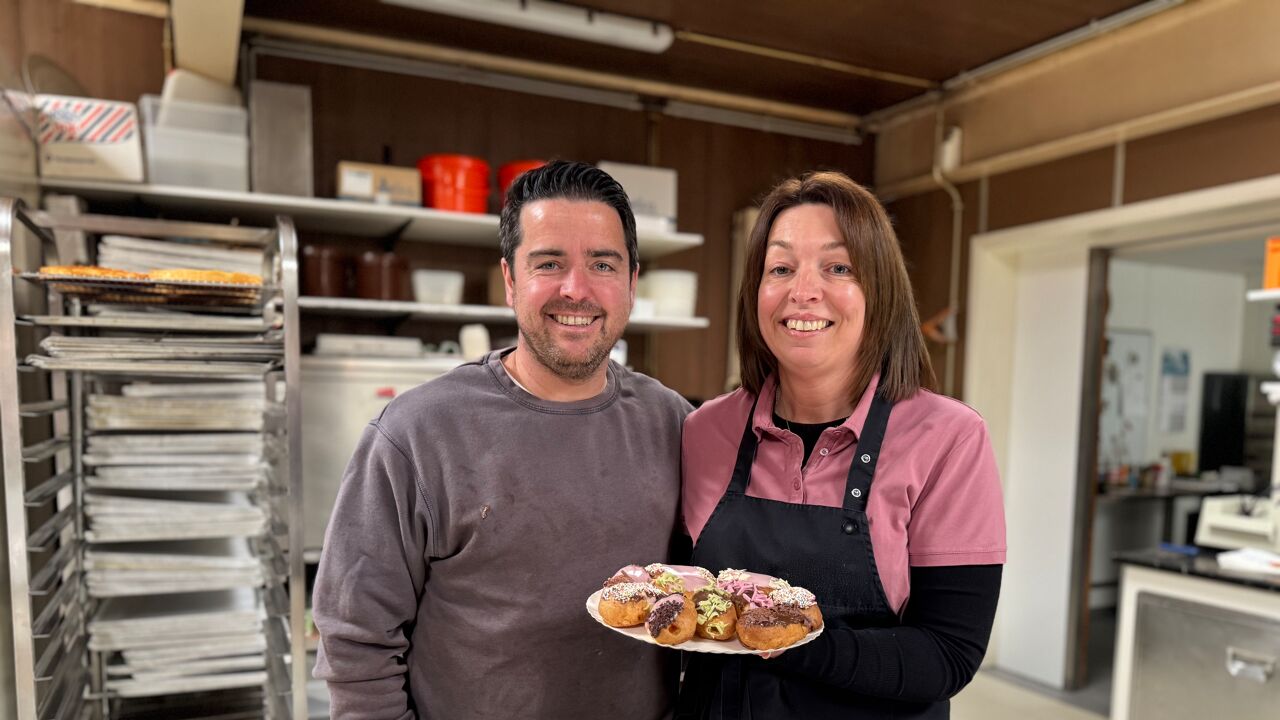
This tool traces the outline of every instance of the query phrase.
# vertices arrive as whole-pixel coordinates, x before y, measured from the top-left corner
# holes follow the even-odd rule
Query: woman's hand
[[[761,659],[766,660],[780,656],[786,649],[778,649],[780,650],[767,651],[758,655]]]

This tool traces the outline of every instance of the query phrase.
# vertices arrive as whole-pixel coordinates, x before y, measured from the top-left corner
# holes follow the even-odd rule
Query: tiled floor
[[[1105,720],[1104,716],[1072,706],[1050,696],[1034,691],[989,672],[983,671],[952,701],[951,720]],[[309,714],[311,718],[328,718],[328,692],[323,682],[314,680],[308,684]]]
[[[1022,687],[983,670],[974,679],[952,702],[951,720],[1102,720],[1104,716],[1075,707],[1053,698]]]

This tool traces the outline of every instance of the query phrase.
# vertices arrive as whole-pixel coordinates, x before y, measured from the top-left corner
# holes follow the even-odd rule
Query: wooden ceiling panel
[[[664,22],[681,30],[829,59],[873,69],[940,81],[1140,3],[1130,0],[803,0],[787,3],[732,0],[575,0],[571,4]],[[665,54],[651,54],[444,16],[369,0],[313,0],[302,4],[247,0],[245,14],[338,28],[673,83],[853,113],[867,113],[920,94],[922,89],[679,39]]]
[[[880,70],[940,81],[972,68],[1139,4],[1136,0],[883,0],[804,0],[793,2],[743,2],[739,0],[706,0],[678,3],[667,0],[573,0],[572,4],[664,22],[679,29],[822,57]]]

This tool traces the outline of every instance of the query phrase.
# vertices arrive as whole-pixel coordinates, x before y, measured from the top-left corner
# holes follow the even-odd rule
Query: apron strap
[[[892,402],[886,400],[877,392],[874,397],[861,433],[848,473],[846,486],[843,499],[843,508],[847,511],[864,511],[866,506],[889,416],[893,406]]]
[[[754,429],[754,416],[758,401],[758,395],[752,404],[738,449],[737,458],[726,494],[730,493],[745,494],[750,478],[751,471],[757,451],[758,441]]]

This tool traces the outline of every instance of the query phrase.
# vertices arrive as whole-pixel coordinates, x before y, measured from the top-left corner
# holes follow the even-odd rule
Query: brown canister
[[[356,293],[359,298],[381,300],[406,300],[410,298],[407,261],[393,252],[381,252],[369,250],[361,255],[357,264],[356,279]]]
[[[302,294],[308,296],[340,297],[346,294],[346,271],[347,257],[340,249],[326,245],[307,244],[302,249]]]

